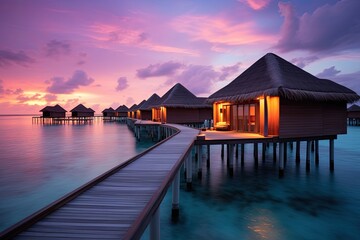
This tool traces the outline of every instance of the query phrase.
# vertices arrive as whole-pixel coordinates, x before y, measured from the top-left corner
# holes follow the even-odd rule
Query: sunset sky
[[[178,81],[198,96],[208,96],[230,82],[258,59],[269,52],[273,52],[318,77],[330,79],[346,86],[360,94],[360,0],[300,0],[294,1],[248,0],[110,0],[103,1],[85,0],[65,0],[61,1],[41,0],[0,0],[0,114],[13,114],[17,113],[38,114],[40,109],[47,105],[59,104],[69,111],[79,103],[92,108],[99,114],[105,108],[111,107],[115,108],[123,104],[130,106],[150,97],[154,92],[161,96]]]

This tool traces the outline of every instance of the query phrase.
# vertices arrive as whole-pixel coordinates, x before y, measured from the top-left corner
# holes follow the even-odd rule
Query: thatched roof
[[[90,113],[96,112],[90,108],[86,108],[83,104],[80,104],[78,105],[74,108],[71,110],[69,111],[72,112],[84,112],[82,113],[88,112],[92,112]]]
[[[160,102],[161,98],[155,93],[147,100],[146,101],[146,102],[139,107],[138,110],[151,110],[152,107],[158,105]]]
[[[104,113],[113,113],[116,111],[111,107],[106,109],[105,109],[101,112]]]
[[[359,106],[355,104],[353,105],[346,110],[349,112],[360,112],[360,106]]]
[[[122,105],[118,107],[115,111],[119,113],[126,113],[130,110],[129,109],[126,105]]]
[[[279,96],[291,100],[299,101],[304,100],[327,101],[338,101],[353,102],[359,100],[360,96],[353,91],[341,85],[329,80],[324,79],[320,79],[316,77],[287,61],[272,53],[268,53],[256,62],[229,84],[216,92],[209,97],[208,102],[223,101],[239,102],[254,99],[261,96]]]
[[[133,104],[130,108],[129,111],[132,112],[130,111],[135,111],[137,108],[137,104]]]
[[[47,106],[44,108],[39,111],[41,112],[68,112],[65,109],[60,106],[61,105],[56,104],[55,106]]]
[[[139,110],[142,106],[143,105],[146,103],[146,100],[143,100],[143,101],[139,103],[133,111]]]
[[[197,97],[182,85],[179,83],[177,83],[161,97],[160,103],[156,106],[172,107],[191,108],[210,108],[213,107],[209,104],[205,102],[205,98],[199,98]]]

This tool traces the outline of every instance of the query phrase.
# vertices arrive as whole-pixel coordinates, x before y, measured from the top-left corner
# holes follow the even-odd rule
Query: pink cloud
[[[180,32],[187,34],[191,37],[193,41],[205,41],[214,44],[222,44],[231,46],[273,41],[273,36],[258,33],[255,29],[256,29],[254,22],[248,21],[240,23],[233,23],[229,21],[224,18],[213,16],[208,16],[185,15],[176,18],[172,23],[173,28]]]
[[[86,73],[86,72],[79,70],[78,70],[74,72],[74,74],[68,80],[64,80],[64,78],[60,77],[55,77],[48,81],[48,82],[52,83],[51,84],[47,89],[48,92],[58,94],[68,94],[73,92],[73,91],[81,86],[87,86],[94,82],[94,79],[90,78]]]
[[[163,76],[170,76],[174,74],[175,74],[175,72],[184,66],[184,64],[177,62],[171,61],[166,62],[161,64],[152,64],[145,68],[139,69],[137,71],[137,76],[140,78],[156,77]]]
[[[17,53],[12,51],[6,50],[0,50],[0,67],[3,67],[14,64],[26,67],[30,64],[35,62],[35,60],[27,55],[25,52],[21,51],[17,52]]]
[[[244,2],[253,9],[255,10],[259,10],[266,7],[271,1],[272,0],[239,0],[239,2]]]
[[[294,58],[290,61],[294,64],[301,68],[303,68],[307,65],[319,59],[319,57],[315,56],[308,56],[306,57],[300,57]]]
[[[71,52],[71,45],[67,41],[57,40],[50,40],[46,45],[45,49],[45,53],[47,57],[55,58],[59,58],[61,56],[65,55],[69,55]]]
[[[117,81],[117,86],[116,89],[115,87],[116,91],[121,91],[125,89],[129,86],[128,81],[126,77],[120,77]]]
[[[275,47],[283,52],[286,52],[296,50],[304,50],[320,52],[337,52],[352,49],[360,49],[360,23],[358,15],[358,11],[360,8],[360,1],[356,0],[341,0],[332,5],[328,4],[321,6],[311,13],[305,13],[300,17],[296,16],[293,6],[289,3],[283,3],[281,2],[278,4],[280,12],[284,18],[284,22],[282,26],[281,36]]]

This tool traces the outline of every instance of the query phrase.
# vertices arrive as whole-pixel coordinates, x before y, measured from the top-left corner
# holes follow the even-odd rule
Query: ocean
[[[233,174],[229,174],[226,161],[221,159],[220,146],[211,146],[211,163],[208,169],[204,160],[202,179],[194,176],[192,192],[186,191],[184,177],[181,178],[180,206],[180,218],[174,222],[171,218],[171,187],[160,206],[161,228],[161,239],[310,239],[359,239],[360,233],[360,171],[360,127],[348,127],[348,135],[339,135],[335,143],[335,172],[329,172],[329,160],[328,141],[320,141],[320,162],[317,167],[312,156],[310,173],[305,170],[305,144],[302,142],[301,160],[300,164],[295,164],[295,150],[288,149],[288,158],[283,179],[278,177],[278,160],[275,164],[272,159],[272,147],[267,153],[267,159],[263,162],[260,155],[258,165],[254,164],[251,144],[245,146],[245,162],[242,166],[239,159],[235,161]],[[32,124],[30,117],[0,117],[0,230],[4,229],[109,169],[130,158],[152,145],[151,141],[136,142],[133,133],[123,124],[99,121],[85,125],[50,125]],[[147,229],[142,238],[150,238]]]

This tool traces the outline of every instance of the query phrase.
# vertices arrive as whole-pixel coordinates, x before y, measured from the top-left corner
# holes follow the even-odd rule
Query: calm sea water
[[[278,176],[278,165],[272,162],[272,149],[267,154],[267,160],[263,162],[260,155],[258,166],[254,164],[252,153],[252,145],[246,145],[245,152],[245,165],[241,166],[240,160],[236,162],[233,176],[229,175],[226,162],[221,160],[220,146],[211,146],[211,165],[208,170],[203,163],[203,175],[200,181],[194,177],[193,192],[186,192],[184,178],[181,185],[180,204],[180,216],[179,221],[175,223],[171,221],[171,190],[166,196],[161,206],[161,235],[163,239],[236,239],[273,239],[310,240],[315,239],[334,240],[339,239],[356,240],[360,238],[360,127],[348,127],[348,134],[339,136],[335,143],[335,172],[331,173],[329,167],[328,141],[320,141],[320,163],[317,168],[312,158],[311,171],[307,173],[305,167],[305,143],[301,143],[303,147],[300,166],[295,164],[295,150],[288,149],[289,158],[286,164],[285,177],[280,180]],[[147,240],[149,236],[147,231],[142,238]]]
[[[32,118],[28,116],[0,116],[0,231],[12,225],[31,214],[115,166],[129,159],[152,145],[151,141],[136,142],[133,134],[126,125],[113,122],[94,121],[94,124],[78,125],[67,124],[63,125],[52,125],[32,124]]]
[[[308,174],[305,169],[304,148],[300,165],[295,164],[295,151],[288,150],[289,157],[286,166],[284,178],[279,179],[277,163],[273,164],[271,147],[267,155],[267,160],[263,162],[260,157],[257,167],[253,162],[252,145],[246,145],[244,167],[237,160],[232,177],[227,170],[226,161],[221,160],[219,146],[211,146],[211,165],[209,169],[203,164],[203,175],[201,179],[194,178],[192,193],[185,191],[185,183],[182,178],[180,198],[180,217],[178,222],[171,222],[171,188],[161,205],[161,239],[321,239],[360,239],[360,127],[348,127],[348,135],[340,135],[335,142],[335,172],[331,173],[329,167],[328,141],[320,141],[320,164],[316,167],[312,159],[311,170]],[[153,143],[136,143],[132,133],[123,124],[95,122],[91,125],[70,125],[48,126],[32,124],[30,117],[0,117],[0,203],[0,224],[2,229],[16,222],[112,167],[133,156]],[[149,235],[147,229],[142,239],[148,239]]]

